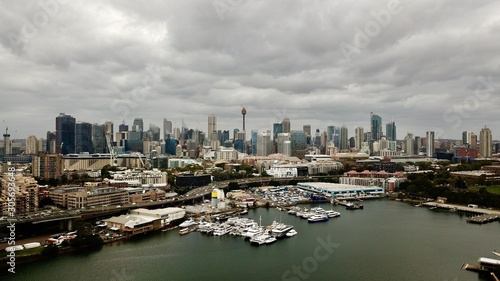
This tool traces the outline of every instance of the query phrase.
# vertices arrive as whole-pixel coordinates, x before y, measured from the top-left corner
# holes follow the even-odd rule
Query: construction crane
[[[143,168],[148,169],[152,168],[151,167],[151,164],[149,160],[147,158],[145,163],[142,158],[141,153],[137,152],[133,152],[132,155],[134,155],[138,157],[141,163]]]
[[[118,165],[117,156],[113,146],[111,142],[111,139],[109,134],[106,134],[106,139],[108,148],[110,155],[110,165],[113,167],[117,167]]]

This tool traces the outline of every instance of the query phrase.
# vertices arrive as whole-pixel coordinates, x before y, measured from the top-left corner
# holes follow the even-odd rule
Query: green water
[[[480,256],[490,257],[493,249],[500,249],[500,222],[483,225],[473,225],[465,222],[465,217],[454,213],[438,212],[388,200],[364,201],[365,209],[349,211],[340,206],[334,206],[336,210],[341,212],[341,217],[332,219],[328,222],[311,224],[304,220],[273,209],[263,209],[251,210],[247,216],[258,220],[262,216],[262,224],[268,225],[275,219],[294,225],[299,234],[294,237],[284,239],[270,245],[252,246],[241,238],[232,236],[216,237],[195,233],[179,236],[177,231],[161,232],[145,235],[122,243],[106,246],[101,251],[86,255],[65,255],[52,260],[45,260],[34,263],[17,265],[15,276],[1,274],[1,280],[108,280],[112,281],[145,280],[355,280],[410,280],[462,281],[467,280],[483,280],[475,273],[459,269],[464,262],[475,263]],[[331,204],[320,204],[323,208],[330,209]]]

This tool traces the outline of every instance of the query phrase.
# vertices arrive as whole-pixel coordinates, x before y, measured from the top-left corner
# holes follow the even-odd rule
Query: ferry
[[[187,228],[183,228],[179,230],[179,235],[184,235],[189,233],[190,231],[190,229],[186,227]]]

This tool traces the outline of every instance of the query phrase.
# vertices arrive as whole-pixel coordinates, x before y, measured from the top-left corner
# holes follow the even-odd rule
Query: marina
[[[499,246],[500,222],[478,225],[465,223],[466,216],[456,212],[435,212],[390,200],[368,200],[363,202],[368,212],[342,212],[341,216],[324,223],[308,223],[305,219],[274,208],[249,209],[245,218],[251,219],[247,225],[252,225],[262,218],[263,226],[277,220],[292,227],[299,234],[290,238],[277,239],[274,243],[252,246],[249,238],[232,236],[231,232],[222,236],[211,236],[198,230],[180,236],[178,230],[162,231],[137,236],[127,240],[105,246],[102,250],[83,255],[64,255],[27,264],[18,263],[15,276],[5,275],[0,277],[3,281],[16,280],[87,280],[91,278],[102,280],[164,280],[168,275],[168,280],[287,280],[302,279],[291,270],[295,267],[308,274],[308,280],[358,280],[414,281],[429,280],[492,281],[491,276],[460,269],[465,262],[473,262]],[[319,207],[328,210],[333,207],[330,203],[300,205],[301,210]],[[315,249],[319,249],[323,261],[316,260],[312,264]],[[228,218],[223,224],[237,219]],[[204,222],[190,228],[204,226]],[[294,234],[291,229],[285,236]],[[309,270],[311,264],[315,265],[314,270]],[[58,272],[65,271],[64,277]],[[72,270],[78,266],[80,271]]]

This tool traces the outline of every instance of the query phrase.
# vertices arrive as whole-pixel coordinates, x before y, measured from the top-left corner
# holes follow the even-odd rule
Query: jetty
[[[480,224],[487,223],[495,221],[500,220],[500,211],[491,209],[480,208],[476,206],[472,207],[453,204],[448,204],[433,202],[422,203],[422,206],[427,207],[431,209],[445,210],[453,212],[465,213],[473,216],[469,218],[468,217],[467,222]]]

